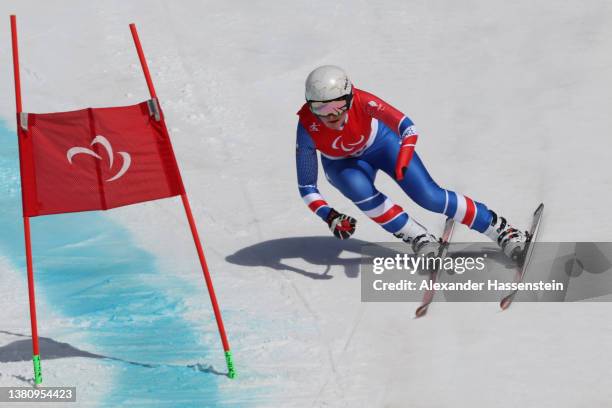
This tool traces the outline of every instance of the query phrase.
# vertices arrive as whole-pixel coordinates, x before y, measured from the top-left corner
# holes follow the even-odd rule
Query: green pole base
[[[232,352],[230,350],[226,351],[225,350],[226,365],[227,363],[228,372],[228,376],[231,380],[237,377],[237,374],[234,367]]]
[[[34,373],[34,380],[36,385],[38,385],[42,383],[42,372],[41,367],[40,356],[38,355],[34,355],[33,357]]]

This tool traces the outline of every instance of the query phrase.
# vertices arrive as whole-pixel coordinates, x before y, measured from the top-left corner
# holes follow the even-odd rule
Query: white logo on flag
[[[110,142],[104,136],[98,135],[93,139],[90,145],[91,146],[98,144],[102,145],[105,149],[109,158],[109,169],[113,168],[114,153]],[[96,152],[89,148],[83,147],[72,147],[67,152],[67,158],[69,163],[72,164],[72,158],[78,154],[86,154],[94,157],[100,160],[103,160]],[[114,181],[125,175],[131,164],[131,157],[129,153],[125,152],[116,152],[122,157],[123,161],[121,169],[112,177],[105,181]]]

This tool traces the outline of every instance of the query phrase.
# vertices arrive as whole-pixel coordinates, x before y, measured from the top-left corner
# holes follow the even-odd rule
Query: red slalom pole
[[[33,354],[34,375],[35,385],[42,384],[42,375],[40,359],[39,342],[37,326],[35,294],[33,267],[29,217],[24,215],[24,231],[26,256],[29,301]],[[20,122],[20,118],[22,111],[21,90],[19,66],[17,30],[16,15],[10,15],[12,46],[16,105],[17,121],[17,133],[19,142],[21,145],[21,138],[24,137]],[[20,171],[21,177],[23,177],[23,171]],[[24,202],[22,196],[22,203]],[[23,185],[23,179],[21,184]]]
[[[202,246],[187,195],[182,184],[182,178],[179,170],[179,176],[182,190],[181,197],[200,262],[210,298],[224,350],[229,378],[235,378],[237,374],[234,367],[233,358],[229,343],[227,337],[212,281]],[[152,99],[157,99],[156,93],[135,25],[133,22],[129,26],[150,94]],[[166,134],[168,135],[167,129],[165,128],[165,124],[162,120],[162,125]]]

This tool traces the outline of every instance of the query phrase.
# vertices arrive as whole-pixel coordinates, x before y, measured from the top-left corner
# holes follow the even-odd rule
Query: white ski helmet
[[[305,97],[308,102],[316,101],[321,102],[335,100],[343,98],[347,98],[347,103],[350,104],[352,97],[352,83],[342,68],[331,65],[324,65],[313,70],[308,76],[305,83]]]

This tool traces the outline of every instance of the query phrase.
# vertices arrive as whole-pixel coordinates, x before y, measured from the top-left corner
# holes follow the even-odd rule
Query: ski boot
[[[406,243],[410,244],[413,251],[416,256],[434,257],[438,255],[440,248],[440,240],[433,235],[429,233],[424,233],[419,235],[414,238],[400,232],[400,233],[393,234],[398,238],[402,239]]]
[[[494,211],[489,210],[492,216],[492,220],[490,225],[484,233],[488,237],[499,245],[505,255],[515,261],[518,261],[522,255],[528,240],[528,233],[521,231],[509,224],[505,218],[498,216]]]
[[[425,232],[413,238],[407,235],[400,233],[393,234],[397,237],[410,244],[415,256],[423,258],[423,263],[420,269],[420,273],[430,273],[435,271],[435,262],[430,263],[429,259],[433,259],[439,256],[441,248],[441,240],[438,239],[432,234]]]

